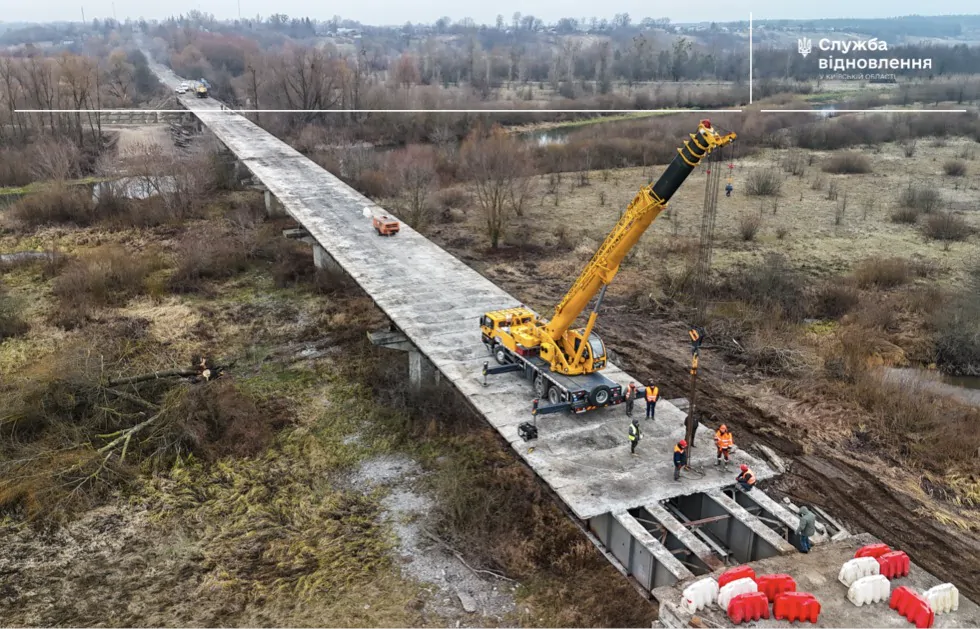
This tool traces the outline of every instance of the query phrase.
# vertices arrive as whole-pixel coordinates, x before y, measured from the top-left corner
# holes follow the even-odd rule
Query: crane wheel
[[[548,395],[548,399],[551,404],[557,404],[561,402],[561,390],[557,387],[553,387],[555,386],[549,388]]]
[[[589,400],[592,406],[604,406],[609,402],[611,395],[609,388],[603,385],[597,387],[590,393]]]
[[[548,392],[549,384],[541,374],[536,374],[534,380],[534,389],[536,396],[540,399],[546,398]]]
[[[502,345],[498,344],[494,349],[494,357],[498,364],[503,365],[509,362],[507,353],[506,348]]]

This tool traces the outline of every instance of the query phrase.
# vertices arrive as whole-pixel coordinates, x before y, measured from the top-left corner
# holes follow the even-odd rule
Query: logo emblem
[[[798,39],[798,52],[805,58],[812,50],[812,40],[808,38]]]

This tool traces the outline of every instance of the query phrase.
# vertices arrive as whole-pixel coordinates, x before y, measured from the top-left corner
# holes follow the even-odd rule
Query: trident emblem
[[[808,38],[798,39],[798,52],[805,58],[812,50],[812,40]]]

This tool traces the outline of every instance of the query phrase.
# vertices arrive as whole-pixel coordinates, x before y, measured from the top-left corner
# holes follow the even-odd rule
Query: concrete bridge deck
[[[368,206],[377,214],[385,211],[291,147],[214,100],[185,97],[179,100],[225,145],[314,240],[314,259],[338,265],[371,296],[412,345],[410,365],[425,364],[454,386],[512,446],[519,455],[550,486],[609,560],[648,596],[652,590],[707,571],[718,565],[719,557],[711,558],[706,541],[727,558],[745,561],[795,552],[788,542],[796,516],[783,516],[787,523],[765,524],[759,518],[772,513],[746,497],[737,505],[719,490],[732,485],[738,463],[749,463],[761,479],[775,475],[771,468],[745,451],[736,452],[731,470],[722,474],[713,467],[714,452],[708,427],[701,427],[691,463],[706,470],[678,482],[672,481],[672,446],[683,437],[685,413],[664,399],[658,405],[656,421],[642,424],[644,436],[634,457],[630,456],[627,439],[628,420],[621,406],[579,415],[550,415],[539,418],[539,439],[529,444],[519,438],[516,426],[531,419],[532,387],[514,374],[498,375],[483,384],[482,365],[490,358],[479,337],[478,318],[488,310],[517,306],[519,301],[406,225],[394,238],[379,238],[361,212]],[[634,379],[612,364],[603,373],[623,385]],[[172,86],[181,81],[166,68],[154,66],[160,78]],[[699,528],[705,513],[716,527],[710,533]]]

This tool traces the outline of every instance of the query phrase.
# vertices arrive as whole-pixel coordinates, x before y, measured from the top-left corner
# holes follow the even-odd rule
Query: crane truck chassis
[[[700,162],[715,149],[729,144],[737,138],[734,133],[721,134],[713,128],[709,120],[702,120],[696,133],[679,148],[677,154],[657,181],[641,188],[615,226],[555,309],[554,316],[549,320],[538,319],[535,313],[524,306],[485,313],[480,319],[482,341],[498,363],[494,368],[484,362],[483,375],[519,372],[533,383],[536,395],[549,403],[540,407],[536,399],[533,411],[535,415],[568,411],[579,413],[624,402],[622,387],[598,372],[608,364],[605,346],[593,329],[607,287],[618,271],[622,261],[649,226],[666,207],[670,199]],[[585,328],[573,329],[574,323],[594,299],[594,303]]]

